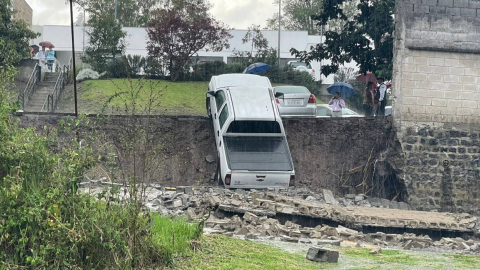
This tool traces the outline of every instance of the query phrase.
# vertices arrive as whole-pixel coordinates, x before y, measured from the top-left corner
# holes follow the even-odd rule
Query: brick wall
[[[17,19],[23,20],[28,24],[26,25],[32,26],[33,16],[33,11],[31,7],[29,6],[25,0],[13,0],[12,3],[13,4],[13,8],[16,12],[13,16]]]

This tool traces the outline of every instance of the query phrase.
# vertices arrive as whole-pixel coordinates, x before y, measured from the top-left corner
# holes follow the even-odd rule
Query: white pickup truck
[[[207,95],[207,114],[212,117],[217,152],[217,168],[215,176],[219,183],[227,188],[260,189],[275,187],[284,189],[295,184],[295,173],[284,129],[275,100],[274,94],[268,78],[255,75],[239,74],[229,74],[212,77]]]

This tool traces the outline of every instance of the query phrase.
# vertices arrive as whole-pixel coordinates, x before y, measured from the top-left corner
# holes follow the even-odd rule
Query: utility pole
[[[115,22],[117,22],[117,4],[118,0],[115,0]]]
[[[278,66],[280,69],[281,57],[281,24],[281,0],[279,0],[279,11],[278,20],[279,18],[278,26],[279,30],[278,28]]]
[[[70,8],[71,28],[71,33],[72,49],[73,73],[74,93],[75,114],[76,117],[78,117],[78,113],[77,94],[76,75],[76,64],[75,57],[76,59],[75,52],[74,34],[74,30],[73,11],[73,0],[70,0]]]

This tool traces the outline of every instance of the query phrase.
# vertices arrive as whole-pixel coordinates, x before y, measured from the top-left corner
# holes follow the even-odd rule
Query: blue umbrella
[[[243,73],[246,74],[259,74],[263,72],[264,72],[270,68],[270,65],[263,63],[255,63],[253,64],[252,64],[245,69]]]
[[[352,85],[346,83],[340,82],[336,82],[327,88],[327,91],[331,94],[333,95],[337,93],[337,92],[340,93],[341,97],[343,97],[347,98],[351,96],[355,95],[355,92],[352,86]]]

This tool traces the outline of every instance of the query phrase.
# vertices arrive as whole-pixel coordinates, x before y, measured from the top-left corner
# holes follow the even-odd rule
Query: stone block
[[[438,6],[453,7],[454,3],[453,4],[453,0],[438,0],[438,4],[437,4]]]
[[[299,242],[299,238],[297,238],[286,236],[284,236],[280,239],[283,241],[293,243],[297,243]]]
[[[176,187],[176,192],[179,193],[189,194],[193,194],[193,190],[192,186],[180,186]]]
[[[218,196],[209,196],[208,198],[208,202],[210,205],[210,206],[214,207],[220,205],[222,201],[221,200]]]
[[[469,4],[470,0],[454,0],[454,7],[467,8],[469,7]]]
[[[451,8],[447,7],[446,10],[446,14],[449,16],[460,16],[460,8]]]
[[[170,208],[168,209],[172,208],[176,208],[184,206],[182,199],[177,199],[173,200],[169,200],[164,202],[165,207]]]
[[[327,204],[338,205],[338,201],[335,198],[331,190],[323,189],[323,191],[324,199]]]
[[[249,223],[254,223],[254,224],[258,222],[259,218],[258,216],[252,213],[248,212],[246,212],[243,217],[244,220]]]
[[[415,13],[425,14],[429,14],[430,12],[430,6],[426,5],[414,4],[413,11]]]
[[[463,17],[476,17],[477,13],[476,9],[465,8],[461,8],[460,11],[460,15]]]
[[[311,247],[308,251],[306,258],[311,261],[320,262],[333,263],[337,263],[338,261],[339,256],[339,252],[331,249],[329,249],[318,247]]]
[[[340,246],[343,240],[331,240],[325,239],[321,239],[316,241],[317,242],[316,245],[319,246],[331,245],[332,246]]]

